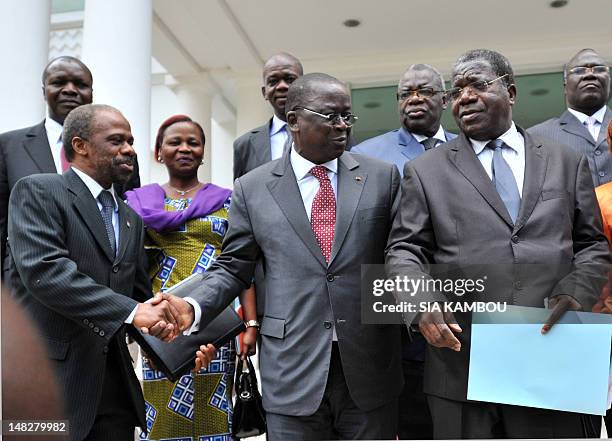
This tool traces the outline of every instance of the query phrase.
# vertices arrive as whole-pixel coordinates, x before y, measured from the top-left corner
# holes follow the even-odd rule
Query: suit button
[[[601,171],[597,174],[601,177],[604,177],[605,176],[605,172],[603,171]]]
[[[94,327],[94,332],[97,333],[99,332],[99,328],[98,327]]]
[[[601,152],[598,148],[596,151],[595,149],[595,155],[599,156],[600,154],[601,156]]]
[[[332,273],[326,275],[326,280],[329,282],[333,282],[335,278],[335,277]]]
[[[113,266],[112,271],[113,273],[117,273],[119,271],[119,267],[117,266]]]
[[[514,281],[514,287],[516,290],[520,290],[522,289],[522,285],[520,281],[516,281],[515,283]]]
[[[104,354],[107,354],[109,350],[108,346],[104,346],[103,351]]]
[[[332,327],[332,323],[329,321],[325,321],[324,323],[324,327],[327,329],[331,329]]]
[[[102,338],[105,334],[106,333],[102,330],[100,330],[99,334]]]
[[[89,325],[89,326],[92,330],[94,328],[94,324],[90,322]]]
[[[83,319],[83,323],[86,325],[88,325],[89,321],[88,319]]]
[[[511,241],[516,244],[517,242],[518,244],[520,240],[519,237],[517,235],[513,235],[515,236],[512,236]]]

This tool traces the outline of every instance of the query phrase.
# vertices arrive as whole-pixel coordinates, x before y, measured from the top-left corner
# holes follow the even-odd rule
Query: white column
[[[272,117],[273,110],[268,102],[264,100],[261,92],[261,88],[263,83],[261,71],[253,71],[247,72],[243,72],[236,77],[238,102],[236,108],[236,135],[239,136],[252,128],[260,126]]]
[[[32,125],[41,121],[45,115],[45,105],[42,89],[41,75],[48,60],[51,0],[1,0],[0,5],[0,37],[1,47],[0,52],[4,61],[3,67],[0,71],[0,94],[3,104],[0,108],[0,133],[7,131]]]
[[[91,70],[93,75],[93,90],[95,103],[107,104],[117,108],[123,113],[130,123],[135,140],[135,148],[138,154],[141,181],[144,185],[149,182],[150,165],[152,157],[152,147],[150,138],[151,98],[151,46],[152,24],[152,0],[86,0],[84,13],[82,58]]]
[[[212,142],[211,121],[212,93],[211,85],[205,76],[194,76],[192,77],[178,77],[179,84],[174,88],[178,101],[178,113],[186,114],[203,127],[206,138],[204,162],[199,171],[199,177],[202,182],[211,182],[211,151],[214,147]]]

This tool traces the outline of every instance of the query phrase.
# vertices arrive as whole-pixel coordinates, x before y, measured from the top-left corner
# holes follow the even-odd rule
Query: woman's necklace
[[[199,181],[195,186],[186,190],[181,190],[177,189],[169,184],[167,184],[169,188],[173,190],[178,194],[181,196],[185,196],[186,194],[199,187],[201,184]]]

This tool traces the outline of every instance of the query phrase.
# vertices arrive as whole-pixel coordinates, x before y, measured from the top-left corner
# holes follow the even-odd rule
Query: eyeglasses
[[[463,87],[455,87],[450,89],[447,93],[449,97],[453,100],[457,100],[462,94],[464,90],[468,88],[475,92],[485,92],[491,84],[504,78],[509,74],[505,74],[492,80],[488,81],[481,80],[472,82]]]
[[[591,72],[593,74],[606,74],[610,72],[610,67],[606,65],[597,65],[595,66],[580,66],[569,69],[568,73],[572,75],[579,75],[581,76],[587,74],[587,72]]]
[[[323,114],[304,107],[299,106],[294,108],[293,110],[304,110],[308,112],[316,115],[327,120],[330,125],[339,125],[341,120],[346,126],[350,127],[358,120],[357,116],[349,112],[342,114],[337,113]]]
[[[436,90],[430,87],[426,87],[418,89],[410,90],[406,90],[402,91],[397,94],[397,98],[399,101],[403,101],[415,95],[422,98],[429,98],[439,93],[445,93],[441,90]]]

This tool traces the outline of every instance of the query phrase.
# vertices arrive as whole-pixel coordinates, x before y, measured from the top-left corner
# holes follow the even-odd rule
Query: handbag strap
[[[257,379],[253,365],[249,356],[246,357],[248,372],[249,370],[249,378],[250,376],[251,383],[256,390],[258,389],[258,384]],[[240,363],[240,368],[242,364],[243,363]]]

